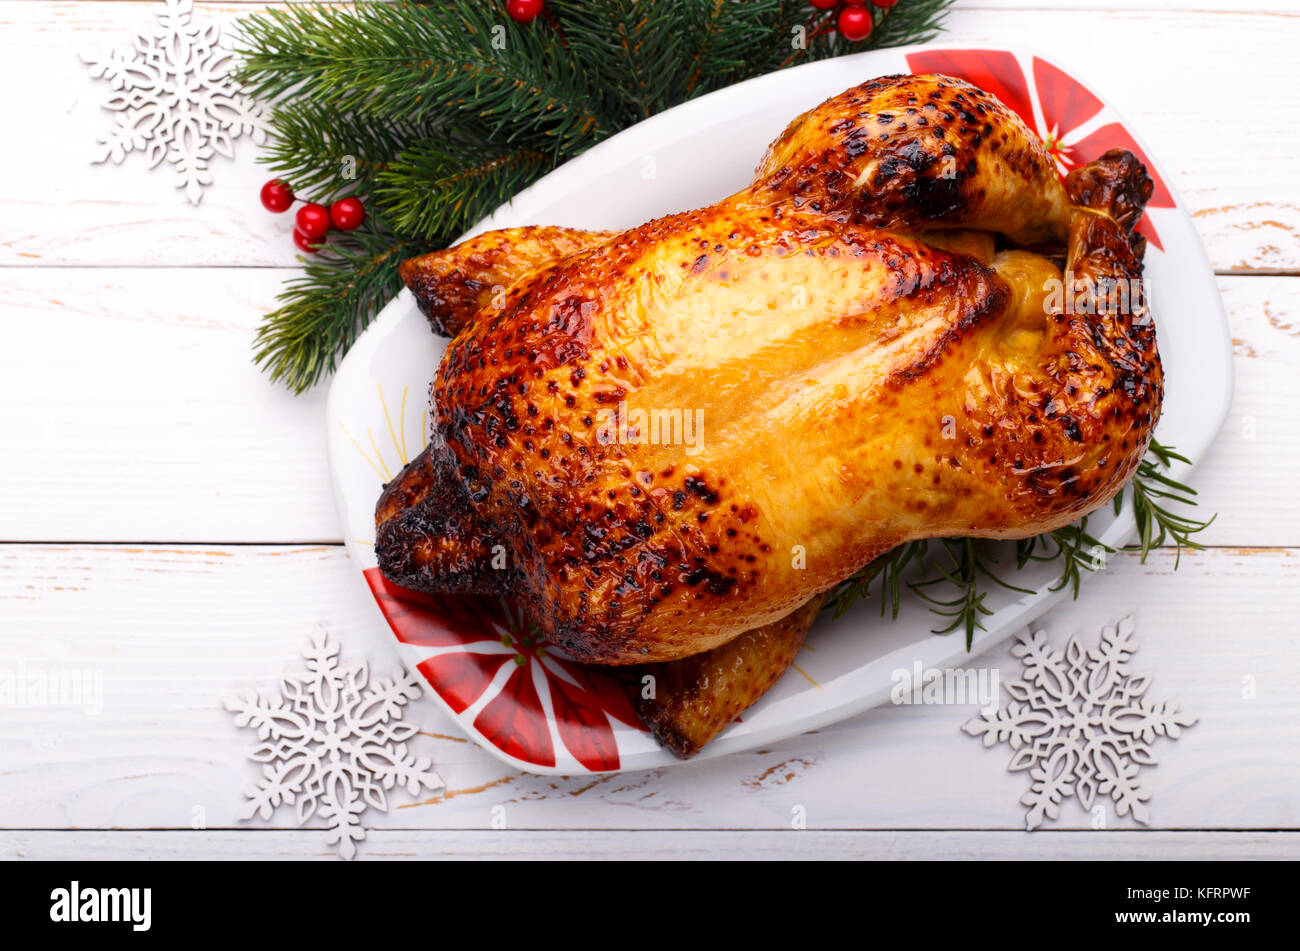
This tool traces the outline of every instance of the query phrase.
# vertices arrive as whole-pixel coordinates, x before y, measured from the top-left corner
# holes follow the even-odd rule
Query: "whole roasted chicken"
[[[936,535],[1020,539],[1065,525],[1108,501],[1139,465],[1159,413],[1163,383],[1153,327],[1139,293],[1111,293],[1139,287],[1144,241],[1134,232],[1152,183],[1134,155],[1117,150],[1061,179],[1051,156],[1017,116],[989,94],[954,78],[886,76],[853,88],[795,119],[767,150],[749,187],[707,208],[671,215],[619,233],[536,227],[491,232],[403,264],[402,273],[437,332],[453,337],[431,385],[431,445],[383,493],[377,509],[379,565],[390,581],[413,589],[515,596],[547,638],[580,660],[607,665],[650,664],[672,688],[642,713],[669,746],[689,755],[785,671],[827,592],[896,544]]]

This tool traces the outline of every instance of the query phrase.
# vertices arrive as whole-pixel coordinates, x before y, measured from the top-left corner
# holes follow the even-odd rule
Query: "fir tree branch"
[[[629,0],[623,7],[577,0],[550,0],[556,19],[561,26],[568,49],[590,70],[618,76],[621,82],[598,86],[605,114],[616,116],[620,126],[630,124],[662,110],[672,100],[671,91],[690,37],[690,30],[685,28],[683,10],[698,8],[700,0],[684,0],[671,4]]]
[[[551,164],[546,153],[527,147],[490,146],[468,160],[464,153],[434,141],[425,141],[401,152],[379,174],[375,196],[389,212],[397,229],[432,244],[444,242],[464,231],[499,205],[505,196],[513,195],[549,171]]]
[[[447,0],[434,8],[405,3],[363,3],[351,9],[301,5],[263,11],[242,21],[246,40],[240,78],[255,98],[272,98],[289,94],[329,106],[338,113],[355,112],[384,119],[418,122],[462,114],[473,117],[507,142],[523,130],[554,143],[558,152],[569,152],[610,131],[603,116],[591,108],[591,96],[584,72],[553,31],[513,23],[499,5],[475,0]]]
[[[872,47],[886,47],[927,42],[935,38],[942,30],[942,20],[949,5],[941,0],[915,0],[915,2],[901,2],[885,10],[883,16],[878,20],[868,40]]]
[[[375,315],[401,289],[396,267],[402,260],[419,252],[420,244],[396,236],[383,227],[368,231],[351,233],[305,263],[303,275],[287,284],[277,299],[281,306],[266,317],[254,340],[254,363],[298,394],[312,387],[322,376],[334,370],[337,361]]]
[[[328,107],[300,99],[276,105],[272,119],[277,134],[269,140],[264,161],[291,181],[297,194],[325,204],[344,193],[356,192],[367,194],[374,188],[378,177],[403,146],[424,133],[413,127],[349,113],[338,114]]]

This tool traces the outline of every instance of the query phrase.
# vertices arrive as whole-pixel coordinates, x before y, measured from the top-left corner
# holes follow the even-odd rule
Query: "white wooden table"
[[[350,655],[392,664],[391,638],[341,546],[324,457],[324,389],[296,398],[264,379],[249,361],[253,329],[296,264],[287,221],[260,208],[256,147],[241,139],[236,161],[214,160],[215,183],[197,209],[136,155],[120,167],[87,164],[96,133],[112,121],[76,52],[123,41],[152,18],[149,3],[0,0],[0,268],[0,666],[89,667],[103,672],[103,712],[13,704],[0,711],[0,855],[38,857],[329,857],[319,829],[298,830],[286,809],[268,823],[236,821],[240,795],[256,771],[220,697],[245,686],[273,687],[318,624],[335,634]],[[1145,136],[1194,213],[1230,313],[1238,373],[1235,406],[1219,441],[1194,477],[1206,511],[1220,512],[1203,553],[1138,560],[1122,556],[1041,623],[1058,643],[1134,613],[1142,646],[1136,665],[1154,675],[1152,697],[1173,696],[1202,719],[1150,771],[1152,828],[1110,816],[1101,831],[1073,801],[1043,831],[1023,832],[1023,778],[959,729],[971,707],[892,707],[756,752],[655,772],[580,779],[541,778],[513,772],[463,738],[429,699],[412,712],[448,789],[425,802],[373,814],[362,856],[606,855],[1135,856],[1275,856],[1300,853],[1300,512],[1296,476],[1300,447],[1300,88],[1295,81],[1300,22],[1295,0],[1250,0],[1255,12],[1226,12],[1216,0],[1149,0],[1055,7],[1043,0],[976,0],[950,15],[950,40],[1035,46],[1094,82]],[[231,21],[254,5],[197,3],[198,16]],[[1018,668],[1004,646],[985,659],[1010,680]],[[509,828],[492,828],[493,807],[502,805]],[[804,808],[807,830],[791,830],[796,807]]]

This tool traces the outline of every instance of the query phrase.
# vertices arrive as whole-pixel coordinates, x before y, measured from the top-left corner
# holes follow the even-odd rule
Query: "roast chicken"
[[[391,582],[419,590],[515,597],[546,638],[580,661],[609,665],[648,664],[668,690],[642,716],[682,756],[695,751],[786,670],[827,592],[895,545],[925,537],[1024,538],[1068,524],[1113,498],[1143,457],[1160,410],[1162,379],[1153,326],[1140,293],[1144,240],[1133,230],[1151,193],[1151,180],[1135,155],[1115,150],[1061,178],[1052,157],[1018,117],[992,96],[957,79],[934,75],[885,77],[864,83],[801,115],[769,146],[749,187],[708,207],[663,217],[620,233],[539,226],[491,232],[402,264],[402,276],[437,332],[452,337],[432,384],[430,446],[386,488],[376,511],[378,563]]]

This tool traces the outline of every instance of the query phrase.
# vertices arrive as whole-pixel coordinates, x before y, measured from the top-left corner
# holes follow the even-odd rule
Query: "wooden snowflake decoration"
[[[409,753],[406,743],[418,728],[401,721],[406,704],[422,695],[418,678],[397,667],[389,679],[371,678],[366,662],[343,668],[339,661],[340,646],[324,631],[315,634],[305,652],[307,671],[281,680],[279,697],[248,690],[225,701],[226,708],[235,714],[235,725],[256,730],[260,742],[249,757],[262,765],[262,776],[247,793],[247,800],[239,817],[268,819],[281,804],[295,805],[299,826],[316,814],[327,821],[329,842],[348,860],[356,854],[356,843],[366,836],[360,817],[367,807],[388,811],[387,791],[400,783],[412,797],[422,789],[435,790],[444,786],[428,759]]]
[[[1157,765],[1150,746],[1159,735],[1177,739],[1182,728],[1195,724],[1196,718],[1179,712],[1176,701],[1154,703],[1143,698],[1150,679],[1130,674],[1129,659],[1137,649],[1132,618],[1124,618],[1117,626],[1103,629],[1098,647],[1086,651],[1071,637],[1064,652],[1051,648],[1043,631],[1021,636],[1011,652],[1024,666],[1024,679],[1004,684],[1010,699],[1006,707],[970,720],[962,728],[971,735],[982,736],[985,747],[1006,741],[1014,752],[1008,769],[1029,772],[1030,788],[1020,800],[1027,808],[1026,829],[1037,829],[1045,817],[1056,819],[1063,798],[1074,795],[1085,810],[1091,810],[1097,795],[1109,796],[1119,817],[1129,814],[1145,825],[1149,820],[1149,793],[1139,787],[1140,767]]]
[[[81,54],[94,78],[107,80],[115,92],[103,105],[116,114],[114,129],[100,136],[92,161],[121,163],[130,151],[144,152],[152,168],[165,159],[176,168],[176,182],[193,204],[199,204],[204,187],[213,181],[208,163],[214,154],[234,157],[234,139],[247,134],[258,144],[266,140],[265,109],[242,94],[230,74],[235,54],[222,43],[219,25],[198,26],[191,21],[192,0],[162,0],[156,11],[158,23],[151,32],[137,32],[129,50],[110,50]]]

